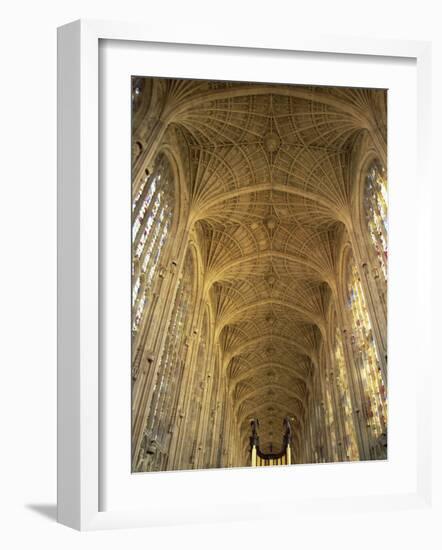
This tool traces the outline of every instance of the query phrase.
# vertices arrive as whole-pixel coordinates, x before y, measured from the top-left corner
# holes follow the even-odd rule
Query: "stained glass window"
[[[139,190],[132,204],[132,327],[133,335],[137,332],[144,314],[148,306],[148,292],[154,283],[170,230],[172,220],[174,203],[174,184],[170,167],[166,159],[162,156],[157,163],[154,172],[143,179]]]
[[[150,440],[154,441],[160,451],[154,460],[161,460],[161,450],[167,447],[167,435],[175,419],[173,415],[175,414],[178,396],[184,365],[185,355],[184,350],[188,343],[186,339],[189,331],[189,325],[193,303],[193,265],[191,254],[188,252],[182,276],[179,282],[175,297],[173,309],[167,332],[166,340],[160,360],[157,378],[155,382],[149,413],[146,425],[146,431],[149,435]],[[153,467],[152,463],[149,468]]]
[[[374,340],[372,327],[368,313],[358,270],[353,259],[349,263],[348,288],[348,297],[347,306],[349,311],[351,323],[351,340],[358,378],[361,388],[363,412],[367,429],[371,436],[371,441],[378,441],[386,431],[387,421],[387,402],[386,387],[382,375],[379,357]]]
[[[343,435],[344,439],[343,444],[346,454],[347,460],[359,460],[359,454],[353,415],[347,369],[345,361],[342,339],[340,329],[336,326],[335,335],[334,355],[335,373],[335,380],[337,391],[338,406],[340,410],[344,434]]]
[[[364,208],[370,239],[373,245],[378,262],[378,267],[382,274],[385,281],[387,280],[388,247],[388,213],[387,190],[387,181],[385,171],[378,162],[373,162],[369,170],[366,178],[364,194]]]
[[[200,427],[202,407],[203,403],[205,386],[207,382],[207,371],[209,362],[208,351],[209,351],[208,340],[209,329],[208,324],[208,317],[206,312],[203,320],[201,332],[201,336],[199,342],[197,360],[197,367],[194,373],[194,377],[192,383],[192,398],[186,424],[189,435],[189,438],[193,438],[193,444],[191,448],[191,453],[189,457],[189,462],[191,466],[195,463],[198,443],[198,436]]]

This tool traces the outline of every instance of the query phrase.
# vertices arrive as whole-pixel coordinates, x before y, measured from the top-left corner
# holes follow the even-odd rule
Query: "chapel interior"
[[[387,90],[259,83],[132,77],[132,472],[137,472],[375,460],[387,459]]]

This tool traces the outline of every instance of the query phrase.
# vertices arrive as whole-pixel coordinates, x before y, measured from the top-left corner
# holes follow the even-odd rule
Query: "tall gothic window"
[[[189,251],[187,255],[182,275],[176,292],[173,309],[162,354],[159,360],[158,374],[154,386],[146,428],[149,440],[153,442],[157,451],[156,456],[148,469],[153,468],[155,463],[158,468],[158,462],[165,456],[170,442],[168,436],[171,428],[176,419],[180,385],[185,363],[185,350],[189,344],[188,337],[190,330],[191,315],[194,303],[193,288],[194,271],[192,257]]]
[[[187,433],[189,438],[193,438],[189,459],[189,463],[191,467],[194,465],[199,450],[198,445],[204,443],[198,440],[198,436],[202,419],[202,411],[205,389],[207,382],[207,373],[209,365],[209,355],[208,334],[209,332],[207,311],[204,316],[198,348],[198,352],[196,360],[196,368],[193,374],[192,389],[192,397],[188,414],[186,421],[187,427]]]
[[[334,355],[335,375],[335,380],[337,391],[338,406],[342,417],[343,435],[344,440],[343,443],[346,454],[346,458],[351,461],[355,460],[359,460],[359,454],[353,415],[348,377],[344,354],[342,339],[340,329],[336,326],[335,335]]]
[[[385,383],[382,376],[378,352],[374,340],[372,327],[369,317],[357,266],[352,258],[349,264],[348,285],[348,299],[347,306],[349,311],[351,323],[351,340],[358,378],[361,386],[361,392],[363,404],[363,411],[367,427],[373,441],[379,440],[386,431],[387,421],[387,400]]]
[[[334,403],[332,392],[332,374],[327,367],[325,370],[325,385],[324,389],[325,405],[325,421],[330,437],[330,453],[329,460],[334,461],[339,461],[338,446],[338,434]]]
[[[132,330],[134,335],[138,330],[142,319],[149,305],[149,292],[154,284],[158,274],[162,257],[169,234],[172,220],[174,205],[174,185],[171,168],[166,158],[161,157],[156,164],[155,169],[151,175],[145,177],[132,205]]]
[[[364,210],[370,238],[373,245],[378,262],[378,267],[385,281],[387,280],[388,248],[388,213],[387,190],[387,181],[385,171],[377,161],[371,164],[366,177],[364,193]]]

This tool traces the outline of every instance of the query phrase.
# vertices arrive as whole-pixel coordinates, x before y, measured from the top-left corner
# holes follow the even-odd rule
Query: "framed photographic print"
[[[387,459],[387,259],[388,255],[387,136],[387,90],[138,77],[132,77],[132,385],[132,472],[209,468],[281,465]]]
[[[430,435],[424,419],[429,415],[425,391],[431,365],[431,350],[424,347],[427,318],[423,314],[431,299],[428,256],[420,241],[432,242],[425,220],[425,202],[432,192],[427,175],[429,44],[413,42],[286,38],[264,49],[262,43],[200,45],[177,36],[171,41],[135,25],[81,21],[59,28],[59,477],[59,522],[81,529],[89,529],[263,517],[340,507],[424,507],[431,494]],[[409,250],[414,250],[419,261],[409,262]]]

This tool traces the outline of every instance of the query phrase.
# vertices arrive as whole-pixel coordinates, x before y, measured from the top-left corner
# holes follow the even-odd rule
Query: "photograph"
[[[131,264],[126,267],[131,280],[131,370],[132,398],[131,469],[133,473],[220,468],[257,467],[387,460],[387,349],[388,227],[387,142],[387,89],[273,83],[178,79],[132,75],[127,98],[131,108],[131,189],[127,189],[131,220]]]

